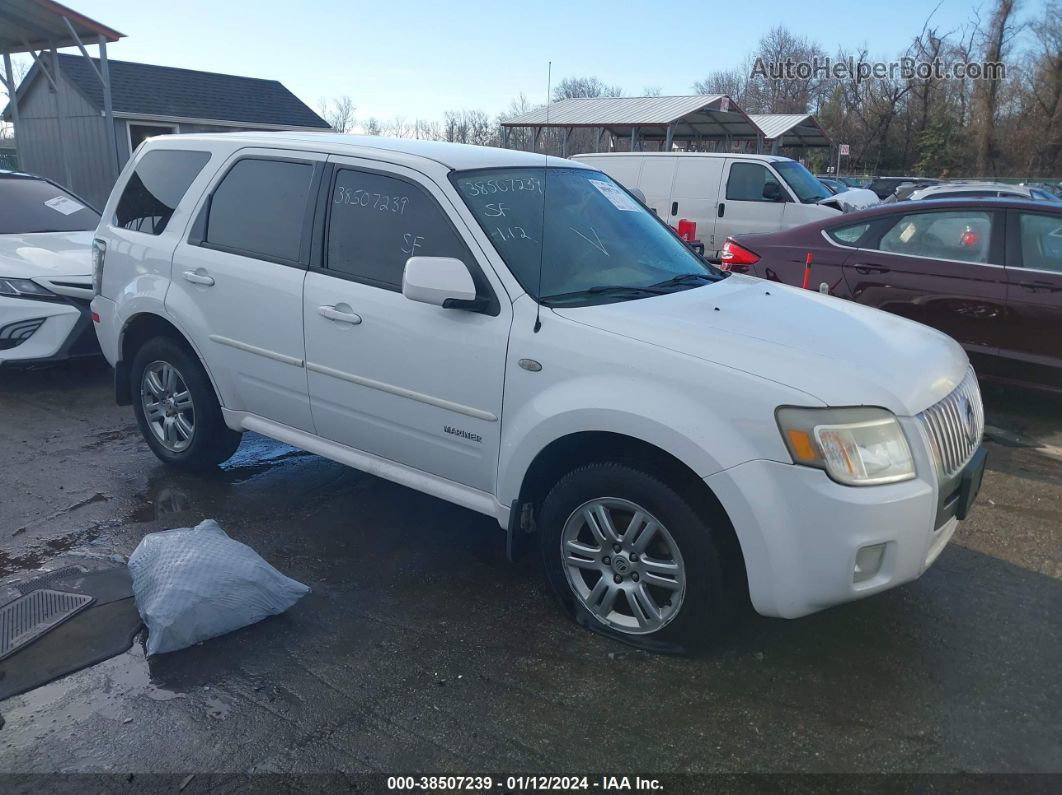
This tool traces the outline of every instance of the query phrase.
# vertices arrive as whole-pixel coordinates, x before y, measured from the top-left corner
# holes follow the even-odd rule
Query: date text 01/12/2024
[[[546,775],[494,776],[388,776],[386,789],[395,791],[412,790],[441,791],[487,791],[498,789],[509,791],[555,791],[596,790],[605,792],[616,791],[659,791],[663,789],[663,783],[657,778],[636,776],[550,776]]]

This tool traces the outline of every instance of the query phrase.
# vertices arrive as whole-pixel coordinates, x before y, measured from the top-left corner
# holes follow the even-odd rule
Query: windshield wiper
[[[720,278],[708,273],[696,272],[691,273],[684,273],[657,283],[653,284],[652,287],[659,288],[663,288],[680,285],[692,279],[715,282]]]
[[[666,294],[667,290],[661,289],[656,285],[642,287],[598,285],[581,290],[540,297],[542,302],[570,299],[577,299],[581,297],[600,295],[617,294],[644,295],[659,295]]]

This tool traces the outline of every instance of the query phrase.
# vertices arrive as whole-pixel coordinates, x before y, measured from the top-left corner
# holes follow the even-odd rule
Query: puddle
[[[249,433],[244,435],[244,440],[234,455],[220,466],[221,471],[237,476],[232,482],[240,482],[256,475],[290,459],[313,457],[313,454],[256,434]]]
[[[130,650],[82,671],[71,674],[21,695],[12,697],[5,702],[3,713],[9,728],[20,725],[33,732],[35,718],[45,713],[60,719],[68,725],[80,722],[96,715],[119,722],[126,722],[137,713],[130,701],[141,698],[162,702],[188,697],[183,693],[161,687],[153,682],[147,660],[139,643],[135,643]],[[17,736],[31,742],[33,738]]]

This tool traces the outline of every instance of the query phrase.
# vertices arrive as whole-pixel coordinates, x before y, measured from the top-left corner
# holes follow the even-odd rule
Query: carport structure
[[[4,69],[3,83],[9,97],[9,109],[17,140],[20,124],[18,99],[10,55],[17,53],[28,53],[47,80],[55,101],[57,133],[60,143],[68,140],[63,129],[69,124],[59,73],[58,49],[77,47],[102,87],[104,111],[110,133],[108,143],[110,151],[108,159],[117,178],[119,166],[111,103],[111,87],[107,57],[106,45],[123,37],[121,33],[52,0],[0,0],[0,53],[3,57]],[[70,163],[64,146],[61,150],[66,183],[70,184]],[[98,64],[90,58],[87,46],[97,45],[99,53]]]
[[[628,139],[630,152],[643,149],[647,143],[669,152],[674,143],[683,142],[689,149],[710,141],[721,141],[728,147],[733,140],[759,139],[760,132],[747,114],[726,95],[697,95],[693,96],[571,98],[558,101],[502,122],[503,145],[508,146],[510,131],[514,128],[533,128],[536,149],[542,129],[563,129],[562,155],[567,155],[569,141],[574,130],[580,128],[598,129],[597,150],[602,150],[605,135],[609,135],[609,149],[613,149],[617,140]]]
[[[726,94],[658,97],[610,97],[565,99],[536,109],[502,123],[503,145],[509,146],[509,133],[514,128],[533,128],[535,150],[542,130],[551,128],[563,130],[562,156],[567,156],[571,134],[578,128],[596,128],[598,132],[596,151],[603,151],[606,134],[609,138],[606,151],[615,149],[618,142],[626,140],[628,151],[642,150],[649,146],[669,152],[675,146],[690,150],[734,151],[738,149],[776,153],[783,147],[830,147],[832,141],[811,114],[747,114]]]
[[[762,138],[772,154],[777,154],[781,147],[830,147],[833,142],[811,114],[751,114],[749,118],[759,128]]]

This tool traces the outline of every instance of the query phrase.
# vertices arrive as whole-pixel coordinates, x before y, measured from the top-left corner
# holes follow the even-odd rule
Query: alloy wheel
[[[146,422],[156,440],[171,452],[179,453],[187,449],[191,443],[195,432],[195,410],[191,394],[183,376],[177,368],[164,361],[153,361],[144,369],[140,389],[141,402]]]
[[[679,613],[686,591],[685,566],[677,543],[664,524],[642,507],[626,499],[608,497],[590,500],[575,509],[566,521],[561,534],[562,565],[573,593],[583,606],[599,621],[615,630],[628,634],[650,634],[663,628]]]

